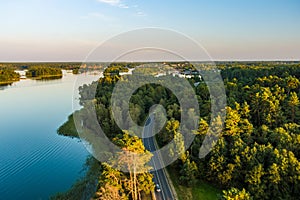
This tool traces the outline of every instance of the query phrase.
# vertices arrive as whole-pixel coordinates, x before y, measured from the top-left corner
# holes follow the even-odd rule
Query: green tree
[[[291,121],[294,122],[295,120],[296,114],[298,111],[299,100],[297,94],[295,92],[291,92],[290,95],[288,102],[290,113]]]
[[[181,170],[180,171],[180,178],[179,178],[181,183],[184,184],[188,184],[186,185],[191,186],[195,184],[197,176],[198,170],[198,168],[195,162],[189,160],[191,159],[187,158],[183,165]]]
[[[0,85],[3,85],[10,84],[16,81],[19,81],[20,77],[21,76],[17,73],[13,71],[15,70],[9,69],[0,69]]]
[[[253,194],[256,199],[259,199],[264,198],[265,194],[266,196],[265,192],[266,186],[263,180],[263,177],[265,174],[262,164],[257,164],[259,165],[253,167],[253,169],[248,172],[245,178],[245,182],[250,185],[248,185],[248,190]]]
[[[99,200],[115,199],[118,200],[126,200],[129,198],[125,195],[123,187],[123,182],[125,177],[124,174],[108,165],[109,164],[104,163],[103,166],[103,171],[101,176],[100,183],[101,187],[99,188],[95,194],[95,195],[94,199]]]
[[[232,188],[228,190],[223,190],[223,195],[221,199],[224,200],[250,200],[254,199],[250,196],[249,192],[247,192],[244,188],[241,190],[240,190],[236,188]]]
[[[152,174],[149,173],[150,168],[147,164],[150,160],[152,156],[150,152],[146,150],[143,144],[142,140],[135,136],[130,136],[128,132],[126,132],[120,137],[115,139],[115,142],[121,147],[123,151],[118,154],[117,159],[115,164],[122,169],[129,172],[129,177],[124,183],[126,190],[128,190],[133,200],[139,200],[142,192],[148,193],[154,189],[154,184],[152,181]]]

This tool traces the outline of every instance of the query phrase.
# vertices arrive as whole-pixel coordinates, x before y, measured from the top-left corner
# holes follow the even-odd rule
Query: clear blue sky
[[[300,1],[296,0],[209,0],[205,1],[197,0],[80,0],[73,1],[69,0],[0,0],[0,23],[1,27],[0,36],[0,61],[69,61],[76,60],[80,61],[100,42],[104,41],[117,34],[133,29],[147,27],[158,27],[172,29],[186,34],[202,44],[215,60],[296,59],[300,60]]]

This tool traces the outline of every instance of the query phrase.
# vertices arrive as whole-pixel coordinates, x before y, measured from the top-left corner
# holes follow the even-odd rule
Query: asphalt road
[[[143,141],[145,148],[156,156],[153,156],[149,164],[151,165],[154,170],[154,171],[150,172],[153,174],[153,180],[155,184],[159,184],[160,188],[161,188],[161,192],[159,192],[155,191],[156,196],[157,200],[170,200],[174,199],[173,197],[172,190],[171,190],[164,170],[160,169],[162,165],[162,160],[159,153],[155,153],[156,149],[155,142],[154,143],[155,137],[155,136],[147,138],[143,138]],[[144,132],[144,136],[148,136],[152,135],[153,127],[154,124],[151,119],[153,115],[149,117],[146,123],[148,126],[145,127]]]

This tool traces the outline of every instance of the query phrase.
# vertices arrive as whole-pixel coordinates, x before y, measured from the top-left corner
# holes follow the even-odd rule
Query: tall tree
[[[291,115],[290,113],[291,119],[291,121],[294,122],[295,120],[296,113],[298,110],[299,100],[297,94],[295,92],[291,92],[290,95],[288,102],[289,107],[290,109],[289,108]]]
[[[126,189],[128,189],[131,196],[133,200],[137,200],[141,198],[141,191],[148,193],[154,188],[154,184],[152,181],[152,174],[149,173],[150,168],[147,164],[150,160],[152,156],[150,152],[146,150],[142,142],[142,140],[135,136],[130,136],[128,132],[126,132],[120,137],[115,139],[115,142],[122,148],[122,152],[118,153],[116,163],[115,163],[120,169],[129,173],[129,179],[126,179],[125,184]]]

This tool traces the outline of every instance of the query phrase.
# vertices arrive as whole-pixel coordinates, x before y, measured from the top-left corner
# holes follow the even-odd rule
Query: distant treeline
[[[8,85],[20,80],[20,75],[13,71],[18,70],[28,70],[25,75],[29,78],[42,79],[54,79],[62,77],[62,70],[72,70],[73,74],[84,73],[88,71],[98,70],[102,70],[108,67],[105,73],[112,74],[123,72],[127,72],[129,68],[133,68],[141,63],[102,63],[98,62],[92,63],[93,62],[88,63],[70,62],[34,62],[32,63],[0,63],[0,85]]]
[[[119,73],[126,72],[128,72],[129,71],[127,67],[120,65],[115,65],[117,66],[112,66],[105,69],[104,74],[107,75],[119,75]]]
[[[81,63],[72,62],[68,63],[61,63],[57,62],[57,63],[48,62],[42,63],[44,62],[35,62],[33,63],[0,63],[0,69],[3,68],[9,69],[20,70],[28,69],[31,67],[37,67],[54,68],[58,68],[62,69],[71,70],[75,69],[80,68],[81,64]]]
[[[58,68],[45,67],[37,66],[33,66],[35,67],[30,67],[26,73],[26,76],[29,78],[48,79],[46,78],[61,78],[62,76],[62,70]]]
[[[14,70],[10,69],[0,69],[0,85],[7,85],[13,83],[14,81],[18,81],[20,79],[20,75],[19,74],[14,72]]]
[[[85,64],[77,62],[61,62],[63,63],[58,62],[56,63],[48,62],[42,63],[44,62],[36,62],[32,63],[0,63],[0,69],[22,70],[28,70],[32,68],[53,68],[67,70],[72,70],[74,74],[76,74],[80,73],[80,69],[85,70],[96,70],[103,69],[104,65],[103,63],[85,63]]]
[[[58,68],[67,70],[82,69],[95,69],[95,70],[99,69],[103,69],[107,67],[116,67],[129,68],[133,68],[138,65],[140,65],[140,63],[136,63],[118,62],[114,63],[96,62],[90,62],[86,63],[78,62],[30,62],[26,63],[0,63],[0,69],[6,69],[21,70],[28,69],[31,67],[37,67],[54,68]]]

